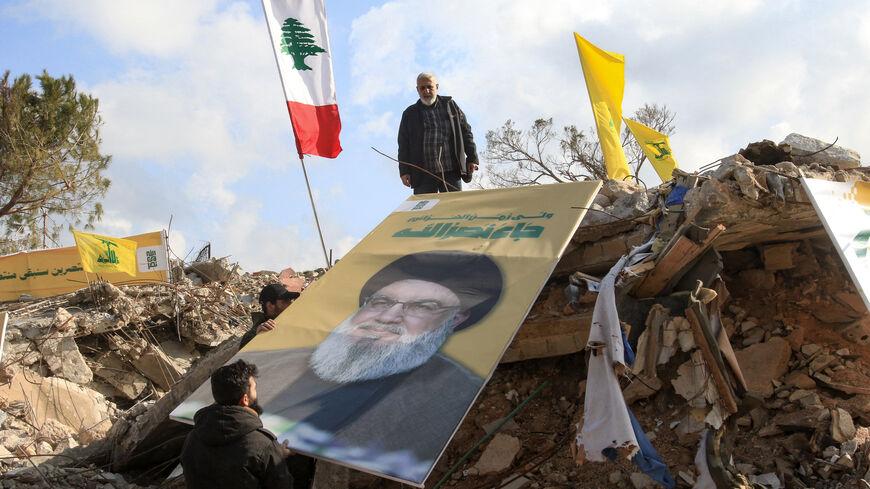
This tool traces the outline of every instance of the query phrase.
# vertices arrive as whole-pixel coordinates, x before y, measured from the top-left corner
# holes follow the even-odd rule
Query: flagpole
[[[331,266],[330,261],[326,249],[311,189],[304,162],[302,151],[300,147],[298,138],[295,138],[297,149],[305,180],[312,208],[326,263],[327,271]],[[283,75],[278,58],[278,54],[273,47],[273,53],[276,63],[285,101],[289,99]],[[269,33],[270,43],[273,38],[273,35],[269,21],[269,16],[267,9],[266,0],[261,0],[262,5],[267,27]],[[291,117],[291,126],[296,133],[292,123],[292,115]]]
[[[300,162],[302,167],[305,180],[314,216],[316,225],[319,235],[324,255],[327,265],[327,271],[331,266],[331,264],[326,249],[315,205],[306,170],[304,163],[303,155],[299,154]]]

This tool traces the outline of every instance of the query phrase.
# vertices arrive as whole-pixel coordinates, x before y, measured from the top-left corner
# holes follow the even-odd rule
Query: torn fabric
[[[628,459],[638,453],[639,447],[618,381],[617,375],[628,370],[625,360],[625,345],[616,306],[615,292],[618,275],[631,259],[636,259],[651,246],[651,241],[636,248],[619,260],[602,280],[598,297],[595,304],[587,347],[592,353],[589,360],[583,421],[583,426],[576,439],[578,462],[591,461],[602,462],[606,460],[603,451],[609,447]]]

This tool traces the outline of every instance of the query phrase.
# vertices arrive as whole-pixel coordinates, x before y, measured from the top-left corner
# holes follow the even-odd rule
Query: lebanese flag
[[[262,0],[267,23],[294,132],[296,144],[300,157],[304,154],[335,158],[341,151],[339,136],[341,126],[337,105],[327,28],[326,13],[323,0]]]

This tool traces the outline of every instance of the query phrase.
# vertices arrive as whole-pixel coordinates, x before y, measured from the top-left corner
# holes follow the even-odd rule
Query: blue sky
[[[838,143],[867,155],[870,150],[870,98],[866,97],[870,67],[870,6],[867,2],[735,1],[713,6],[687,1],[614,1],[556,0],[536,3],[510,0],[376,1],[326,0],[344,152],[337,159],[307,158],[306,162],[328,248],[339,258],[411,193],[400,184],[394,163],[370,150],[371,145],[395,156],[395,137],[402,110],[416,99],[414,76],[424,70],[438,74],[442,94],[454,96],[470,119],[480,153],[485,147],[485,133],[512,118],[522,129],[539,117],[553,117],[557,127],[569,124],[590,128],[592,117],[571,32],[576,31],[600,47],[626,55],[625,112],[629,114],[646,102],[665,104],[677,114],[672,146],[680,167],[690,170],[735,152],[748,143],[766,138],[779,142],[791,131]],[[0,3],[0,31],[4,32],[0,69],[21,73],[73,74],[80,89],[101,99],[103,151],[114,156],[109,176],[114,182],[104,201],[106,213],[96,232],[119,236],[166,228],[172,215],[171,247],[180,257],[209,241],[216,256],[228,256],[248,271],[290,267],[301,270],[324,265],[259,0],[243,1],[5,0]],[[64,237],[61,245],[72,245],[72,237]]]

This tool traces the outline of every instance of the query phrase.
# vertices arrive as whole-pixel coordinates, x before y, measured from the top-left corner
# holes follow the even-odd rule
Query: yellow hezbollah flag
[[[95,273],[123,272],[135,277],[137,273],[137,259],[136,255],[137,243],[132,240],[122,239],[81,232],[73,231],[84,271]]]
[[[630,176],[630,170],[620,141],[621,109],[624,87],[624,55],[605,51],[593,45],[576,33],[574,33],[585,79],[596,123],[597,130],[609,178],[620,179]]]
[[[674,169],[678,167],[677,163],[673,157],[669,142],[668,136],[638,122],[630,119],[625,118],[626,125],[636,139],[663,182],[670,180]]]

